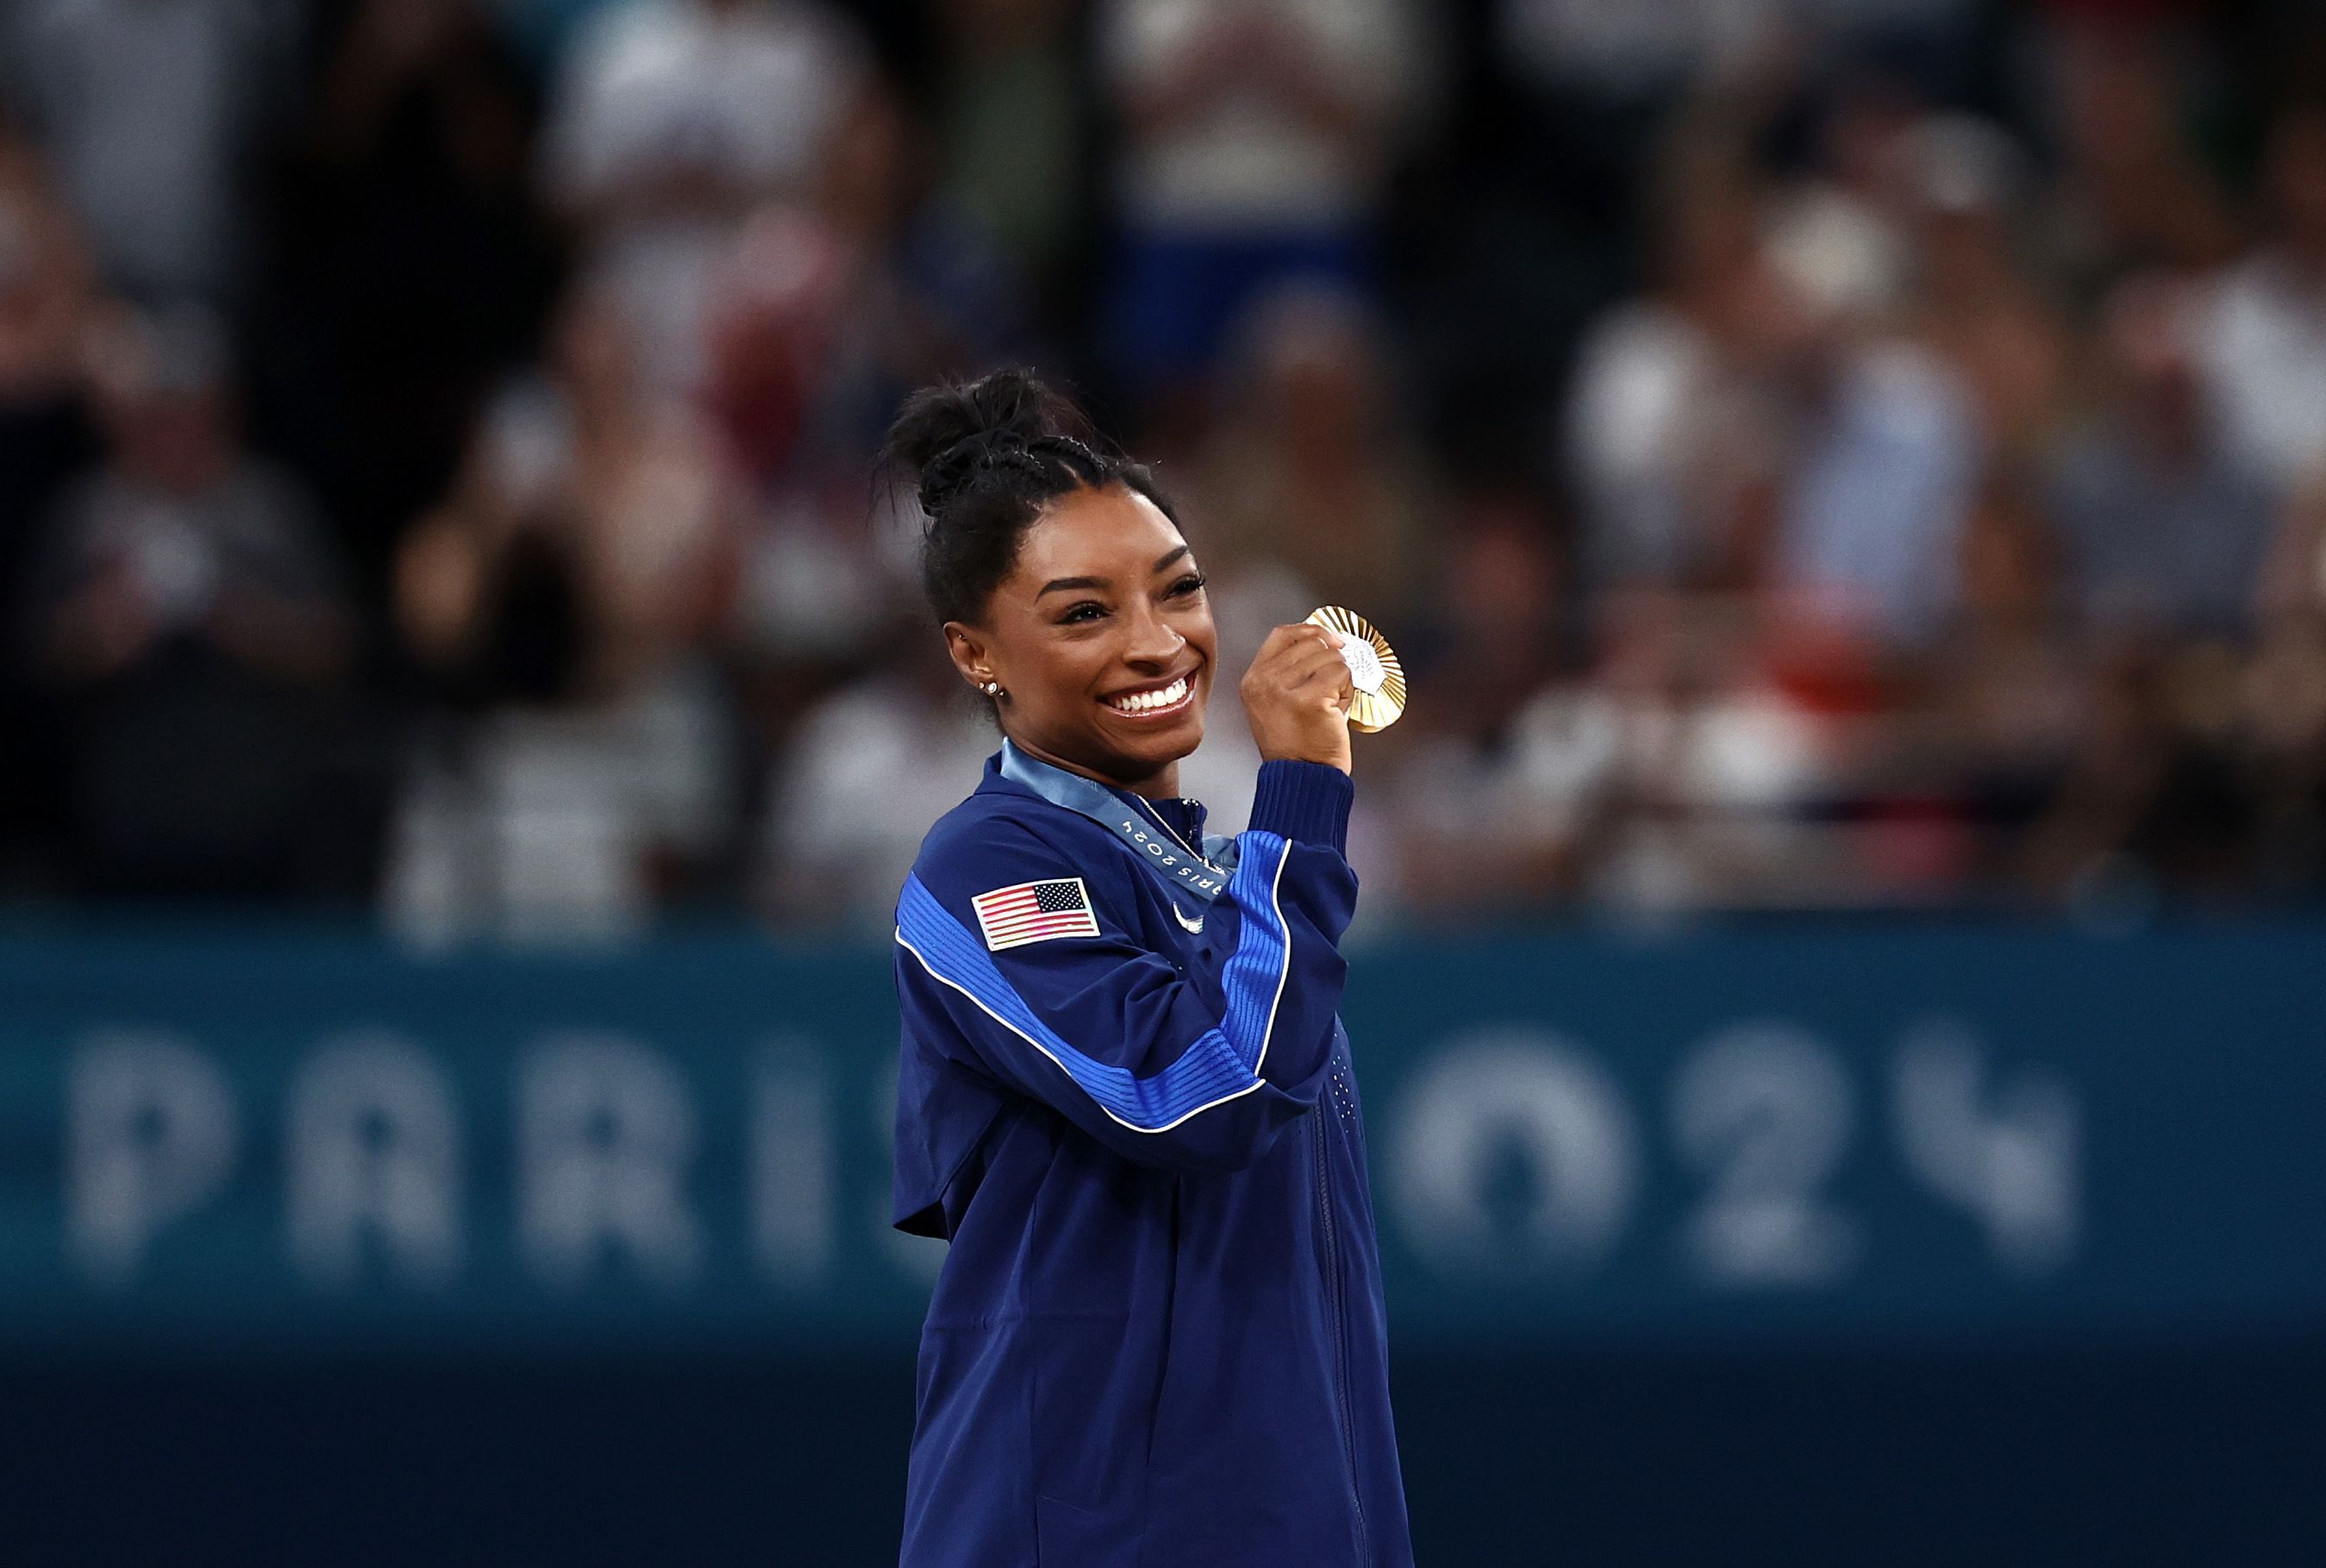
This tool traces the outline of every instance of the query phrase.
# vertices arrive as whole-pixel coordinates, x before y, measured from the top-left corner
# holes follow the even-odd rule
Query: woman
[[[1277,627],[1241,682],[1262,765],[1249,829],[1233,840],[1203,835],[1204,808],[1177,796],[1178,762],[1199,745],[1217,654],[1201,571],[1146,469],[1084,445],[1074,413],[1028,376],[1008,374],[916,394],[899,414],[889,450],[920,480],[926,589],[959,674],[991,702],[1004,741],[974,793],[931,830],[898,902],[897,975],[902,1021],[894,1222],[952,1242],[922,1337],[902,1561],[946,1568],[1410,1564],[1411,1555],[1388,1394],[1383,1310],[1354,1077],[1336,1009],[1345,967],[1335,947],[1356,894],[1344,844],[1350,804],[1349,673],[1329,633],[1307,625]]]

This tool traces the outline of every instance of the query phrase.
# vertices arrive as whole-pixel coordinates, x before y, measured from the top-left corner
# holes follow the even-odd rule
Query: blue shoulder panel
[[[1057,1065],[1112,1119],[1140,1133],[1164,1133],[1198,1112],[1257,1089],[1278,1004],[1289,970],[1290,943],[1276,890],[1290,846],[1277,835],[1253,830],[1229,888],[1243,916],[1238,945],[1222,970],[1225,1006],[1222,1026],[1207,1031],[1158,1073],[1145,1078],[1078,1051],[1043,1022],[998,970],[987,950],[914,874],[907,877],[899,901],[897,939],[935,980],[956,990]]]

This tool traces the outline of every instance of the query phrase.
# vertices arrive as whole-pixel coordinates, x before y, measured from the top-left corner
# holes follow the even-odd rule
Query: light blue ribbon
[[[1192,895],[1207,905],[1223,893],[1239,858],[1236,840],[1220,835],[1204,835],[1201,857],[1190,856],[1187,847],[1150,808],[1133,803],[1100,783],[1028,756],[1006,739],[1002,743],[1000,774],[1056,805],[1098,822],[1130,847],[1142,865],[1171,888]]]

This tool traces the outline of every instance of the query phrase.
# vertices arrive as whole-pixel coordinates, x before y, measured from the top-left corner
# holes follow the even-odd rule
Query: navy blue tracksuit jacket
[[[1400,1568],[1412,1560],[1390,1405],[1383,1308],[1356,1082],[1337,1009],[1345,966],[1335,946],[1353,913],[1357,881],[1344,855],[1351,780],[1322,764],[1265,763],[1247,831],[1205,840],[1195,802],[1150,802],[1039,763],[1005,744],[977,791],[931,830],[898,902],[897,976],[902,1018],[894,1217],[900,1229],[951,1239],[922,1334],[902,1557],[906,1568]]]

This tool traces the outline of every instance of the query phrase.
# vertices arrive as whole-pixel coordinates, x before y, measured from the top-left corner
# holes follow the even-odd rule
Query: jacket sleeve
[[[1347,775],[1326,765],[1271,761],[1262,766],[1251,820],[1223,903],[1233,905],[1235,940],[1210,975],[1190,975],[1142,942],[1119,890],[1025,826],[1005,822],[907,879],[898,907],[898,989],[907,1027],[970,1053],[963,1064],[1047,1104],[1115,1152],[1146,1165],[1199,1170],[1239,1169],[1261,1157],[1284,1125],[1315,1106],[1329,1059],[1346,966],[1335,945],[1353,914],[1357,880],[1343,852],[1353,788]],[[977,894],[1025,882],[1080,877],[1089,881],[1096,932],[988,950],[970,902]]]

